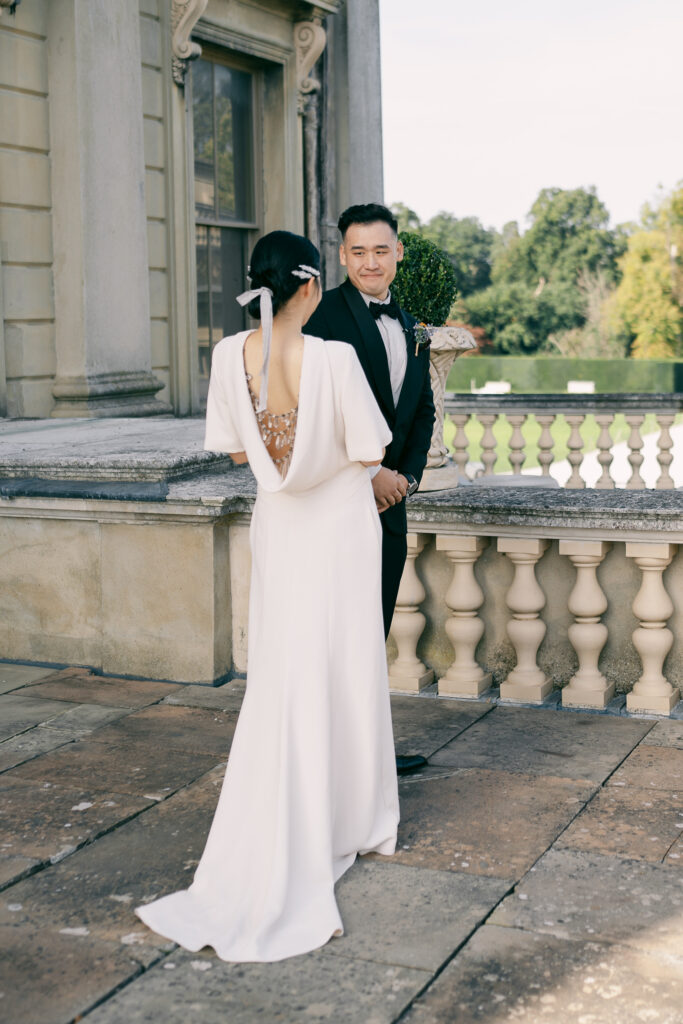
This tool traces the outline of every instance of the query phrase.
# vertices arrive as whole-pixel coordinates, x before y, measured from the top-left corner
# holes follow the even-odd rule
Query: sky
[[[573,188],[594,185],[610,213],[612,225],[637,220],[643,202],[655,200],[660,186],[668,191],[683,179],[683,2],[675,0],[380,0],[385,201],[406,203],[425,221],[442,209],[459,217],[472,216],[497,229],[513,219],[525,228],[530,207],[543,187]]]

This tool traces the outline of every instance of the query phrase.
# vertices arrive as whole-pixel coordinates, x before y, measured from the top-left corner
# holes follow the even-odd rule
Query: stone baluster
[[[416,559],[425,546],[425,535],[408,533],[407,537],[408,553],[402,577],[391,627],[391,632],[398,649],[398,656],[389,669],[390,689],[411,692],[418,692],[433,681],[434,673],[419,660],[416,654],[417,644],[425,626],[426,618],[418,609],[425,597],[425,590],[416,572]]]
[[[644,420],[644,415],[626,415],[625,420],[631,428],[631,432],[628,439],[628,443],[629,451],[628,460],[632,468],[632,473],[627,483],[627,489],[644,489],[645,483],[640,473],[640,467],[644,461],[644,457],[642,453],[643,439],[640,433],[640,428]]]
[[[524,450],[525,440],[521,429],[527,418],[525,414],[508,414],[507,418],[512,427],[512,433],[509,442],[509,459],[512,469],[513,475],[521,474],[522,468],[525,461],[526,455]]]
[[[626,542],[626,556],[634,559],[642,572],[642,583],[631,608],[641,624],[633,633],[633,642],[642,662],[643,672],[626,699],[628,710],[668,714],[679,700],[679,691],[670,684],[663,674],[662,670],[665,659],[673,643],[673,634],[666,624],[673,611],[673,605],[663,583],[663,573],[671,561],[676,549],[676,545],[665,543],[650,543]]]
[[[536,415],[536,419],[541,428],[541,432],[538,443],[539,449],[538,460],[541,467],[543,476],[550,476],[550,467],[554,459],[553,450],[554,443],[550,428],[556,419],[555,414],[544,415]]]
[[[488,542],[486,538],[467,536],[437,535],[436,542],[437,550],[445,551],[453,565],[453,578],[444,600],[452,613],[445,625],[445,630],[455,652],[455,659],[444,676],[438,681],[439,694],[477,697],[491,686],[491,675],[484,672],[475,660],[475,651],[484,631],[484,623],[476,614],[485,597],[474,575],[474,564]]]
[[[673,440],[671,436],[670,429],[674,422],[675,418],[674,414],[663,414],[658,416],[658,422],[661,429],[658,444],[659,451],[657,457],[661,472],[656,485],[657,489],[670,489],[675,487],[675,483],[670,473],[670,466],[673,460],[673,455],[671,450],[673,447]]]
[[[467,479],[466,467],[468,460],[468,440],[465,428],[470,418],[469,412],[462,414],[451,414],[450,417],[456,428],[453,440],[453,459],[460,479]]]
[[[600,414],[595,416],[596,422],[600,428],[600,432],[597,443],[598,451],[597,459],[601,467],[601,474],[594,486],[598,489],[614,489],[614,482],[610,474],[610,468],[613,458],[611,450],[612,440],[609,429],[614,419],[613,414]]]
[[[610,543],[598,541],[561,540],[559,544],[559,554],[568,556],[577,570],[576,583],[569,597],[568,608],[576,620],[568,631],[569,639],[578,656],[579,668],[562,691],[562,704],[571,707],[605,708],[614,695],[615,685],[608,682],[598,669],[599,656],[607,639],[608,631],[600,618],[607,608],[607,600],[597,580],[596,570],[603,560],[610,547]]]
[[[502,699],[541,703],[552,689],[552,684],[538,666],[536,661],[537,653],[546,631],[546,626],[538,616],[545,604],[545,596],[535,577],[535,566],[548,545],[548,541],[540,539],[503,537],[498,539],[498,551],[507,554],[515,568],[514,580],[506,596],[506,603],[513,614],[507,625],[508,635],[516,653],[518,663],[501,685],[500,694]]]
[[[567,458],[572,469],[570,477],[566,484],[566,488],[577,489],[585,487],[585,483],[582,478],[579,471],[583,458],[583,440],[580,431],[580,427],[585,419],[584,415],[580,414],[575,415],[566,415],[566,420],[570,427],[570,434],[567,444],[569,450]]]
[[[494,475],[494,467],[497,459],[496,446],[496,439],[492,428],[497,418],[497,414],[480,414],[478,417],[484,428],[484,432],[481,441],[482,452],[481,459],[484,466],[484,476]]]

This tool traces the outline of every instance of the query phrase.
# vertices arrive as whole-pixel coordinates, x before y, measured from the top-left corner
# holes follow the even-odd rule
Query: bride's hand
[[[394,470],[382,467],[372,480],[372,485],[377,507],[380,513],[403,500],[408,490],[407,481]]]

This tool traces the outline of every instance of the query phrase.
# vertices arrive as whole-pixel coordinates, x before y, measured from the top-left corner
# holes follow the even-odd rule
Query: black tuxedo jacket
[[[362,296],[347,279],[341,286],[324,293],[321,302],[304,328],[305,333],[329,340],[341,340],[353,345],[373,393],[393,435],[383,460],[383,465],[414,477],[419,483],[425,466],[430,446],[435,414],[429,368],[429,349],[421,349],[416,356],[412,328],[416,321],[403,310],[401,314],[408,352],[407,365],[403,386],[396,407],[393,400],[386,350],[379,329]],[[406,510],[404,501],[384,512],[380,517],[383,527],[393,533],[406,533]]]

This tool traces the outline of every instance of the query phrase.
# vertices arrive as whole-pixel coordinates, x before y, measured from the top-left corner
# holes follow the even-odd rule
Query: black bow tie
[[[400,310],[398,304],[392,299],[387,303],[382,303],[371,301],[368,307],[371,314],[376,320],[383,316],[387,316],[401,322],[400,317]]]

